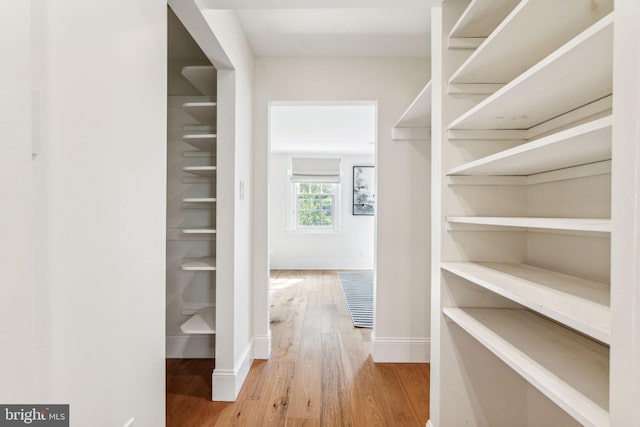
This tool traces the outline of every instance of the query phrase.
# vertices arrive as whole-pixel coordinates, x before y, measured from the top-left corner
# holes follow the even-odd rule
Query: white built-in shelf
[[[185,322],[180,326],[183,333],[190,334],[215,334],[216,330],[215,323],[215,307],[206,307],[199,310]]]
[[[216,102],[202,101],[204,102],[187,102],[182,105],[182,108],[189,114],[201,123],[201,124],[211,126],[215,126],[216,118]]]
[[[611,159],[611,144],[612,116],[607,116],[518,146],[459,166],[448,171],[448,175],[464,175],[525,176],[603,161]]]
[[[523,0],[453,75],[450,79],[450,83],[507,83],[568,41],[576,34],[584,30],[612,11],[613,1],[593,3],[582,0]],[[540,31],[540,22],[544,22],[544,31]]]
[[[182,229],[182,233],[185,234],[216,234],[216,230],[212,228],[208,227],[195,227],[193,228],[186,228]]]
[[[429,81],[410,105],[395,125],[395,127],[412,128],[431,127],[431,81]]]
[[[217,201],[216,198],[205,198],[199,197],[201,198],[183,198],[182,201],[184,203],[214,203]]]
[[[182,270],[189,271],[211,271],[216,270],[215,258],[211,257],[206,257],[202,258],[187,258],[183,259],[181,266]]]
[[[183,136],[183,141],[198,149],[202,151],[213,152],[215,151],[215,145],[217,138],[217,134],[208,133],[203,134],[188,134]]]
[[[608,284],[584,279],[523,264],[496,263],[446,262],[440,265],[443,269],[512,300],[526,307],[607,344],[610,342],[611,319],[610,304],[610,288]]]
[[[188,166],[183,168],[183,172],[199,176],[213,176],[217,170],[217,166]]]
[[[494,30],[513,9],[518,4],[520,0],[472,0],[466,9],[455,24],[449,35],[451,37],[464,38],[488,37]]]
[[[449,129],[526,129],[612,94],[612,66],[613,12],[593,25],[496,92],[449,124]]]
[[[211,96],[216,96],[216,86],[217,82],[216,71],[213,66],[187,66],[182,68],[181,74],[195,87],[204,95]]]
[[[602,427],[609,427],[609,352],[608,348],[532,313],[527,310],[517,309],[442,308],[444,314],[565,411],[583,425],[587,426]]]
[[[611,233],[611,219],[577,218],[551,218],[529,217],[496,217],[474,216],[451,216],[446,218],[449,223],[470,224],[490,226],[530,228],[572,231],[594,232],[607,233]]]

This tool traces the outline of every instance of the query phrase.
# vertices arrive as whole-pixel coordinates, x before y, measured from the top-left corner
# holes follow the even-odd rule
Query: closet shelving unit
[[[436,119],[432,152],[434,192],[433,207],[432,377],[431,426],[438,427],[465,425],[516,426],[559,425],[609,426],[609,380],[612,321],[610,273],[611,197],[613,57],[613,1],[588,1],[582,0],[452,1],[434,9],[433,73],[434,109],[442,108]]]
[[[214,358],[214,352],[216,279],[217,273],[216,258],[217,170],[216,99],[216,72],[213,66],[196,65],[178,68],[170,78],[181,83],[175,87],[185,88],[184,95],[173,95],[169,100],[168,203],[168,228],[167,299],[168,335],[171,343],[168,347],[168,357],[187,358]]]
[[[202,127],[202,131],[197,133],[190,132],[183,135],[182,140],[193,147],[197,148],[197,153],[207,153],[202,157],[207,159],[211,158],[215,163],[216,136],[214,132],[216,128],[216,102],[208,100],[206,101],[190,101],[182,104],[183,110],[197,121]],[[208,301],[213,305],[204,307],[188,318],[181,326],[181,330],[186,334],[215,334],[215,301]],[[216,78],[214,66],[187,66],[182,69],[182,75],[205,96],[215,96],[215,86]],[[202,181],[195,181],[195,185],[208,187],[207,194],[215,193],[215,175],[218,168],[214,163],[205,165],[190,165],[182,167],[182,172],[187,176],[196,176],[205,179]],[[215,273],[215,242],[212,249],[213,256],[194,258],[183,258],[181,265],[182,271]],[[217,202],[216,197],[182,197],[182,209],[193,207],[211,209]],[[183,228],[183,234],[191,235],[210,236],[215,237],[215,227]],[[186,156],[185,160],[199,156]],[[193,126],[188,129],[197,128]]]

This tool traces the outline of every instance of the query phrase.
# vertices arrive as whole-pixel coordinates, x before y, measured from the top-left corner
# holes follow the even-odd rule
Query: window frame
[[[339,214],[340,196],[339,198],[340,187],[339,183],[303,181],[298,182],[291,182],[291,195],[290,199],[291,205],[290,225],[289,230],[302,233],[330,233],[339,231]],[[332,216],[333,220],[331,226],[308,226],[300,225],[299,220],[300,211],[298,207],[298,203],[300,194],[298,190],[300,186],[305,184],[314,185],[331,185],[333,189],[333,193],[318,193],[319,196],[332,196]],[[312,209],[308,212],[314,212]]]

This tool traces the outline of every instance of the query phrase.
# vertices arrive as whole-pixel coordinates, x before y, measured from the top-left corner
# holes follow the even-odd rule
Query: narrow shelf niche
[[[520,375],[584,426],[609,427],[609,348],[586,338],[552,322],[523,309],[499,309],[443,308],[444,315],[459,326]]]
[[[182,332],[186,334],[206,334],[210,335],[216,333],[215,316],[215,307],[206,307],[199,310],[185,322],[181,326]]]

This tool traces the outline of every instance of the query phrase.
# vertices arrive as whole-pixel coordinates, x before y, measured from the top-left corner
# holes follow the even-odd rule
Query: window
[[[295,204],[296,224],[295,228],[298,230],[336,230],[336,184],[328,183],[304,182],[299,182],[295,184]]]

